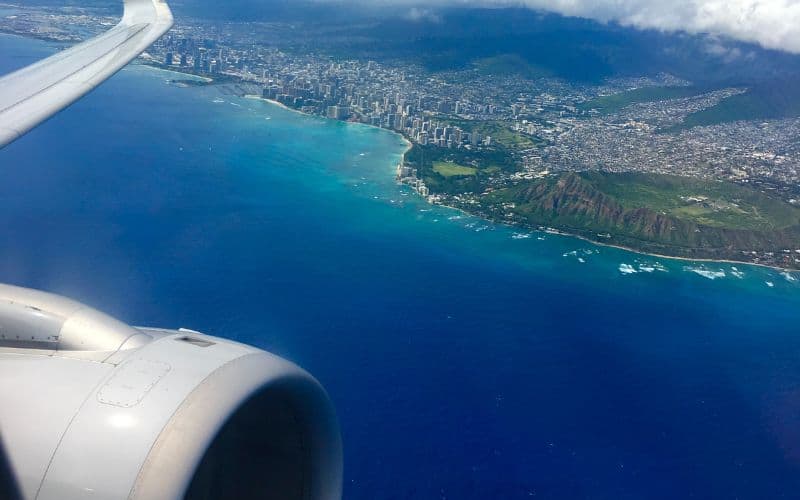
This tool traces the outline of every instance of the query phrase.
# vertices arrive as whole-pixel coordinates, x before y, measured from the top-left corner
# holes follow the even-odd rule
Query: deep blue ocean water
[[[800,283],[798,277],[760,268],[655,259],[554,235],[524,234],[427,204],[392,179],[404,147],[401,138],[385,131],[303,116],[265,103],[228,96],[217,88],[182,88],[166,83],[169,74],[141,66],[127,69],[91,95],[0,153],[0,281],[67,294],[135,324],[190,328],[251,343],[294,360],[314,373],[330,391],[341,419],[346,455],[346,499],[553,499],[800,498]],[[54,50],[45,43],[4,36],[0,38],[0,71],[19,67]]]

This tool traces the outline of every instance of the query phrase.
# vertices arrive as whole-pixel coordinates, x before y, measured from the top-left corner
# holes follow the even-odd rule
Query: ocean
[[[500,227],[446,208],[431,206],[393,179],[405,146],[401,138],[386,131],[301,115],[264,102],[234,97],[218,87],[183,88],[167,83],[172,74],[134,65],[0,154],[0,281],[68,295],[137,325],[185,327],[257,345],[295,361],[317,376],[330,392],[341,420],[345,449],[345,499],[354,500],[397,499],[554,499],[799,498],[800,482],[800,276],[753,266],[676,261],[600,247],[572,238]],[[6,72],[52,52],[53,45],[0,35],[0,70]]]

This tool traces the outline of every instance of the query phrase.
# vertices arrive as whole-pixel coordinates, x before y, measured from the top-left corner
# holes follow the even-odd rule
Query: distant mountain
[[[178,18],[182,16],[242,21],[289,21],[307,25],[307,40],[319,49],[345,56],[414,61],[434,71],[469,68],[478,62],[500,57],[505,61],[517,59],[536,69],[534,73],[561,77],[572,81],[597,82],[612,76],[639,76],[667,72],[703,84],[740,84],[800,76],[800,57],[716,37],[664,33],[652,30],[639,30],[577,18],[572,18],[520,8],[441,8],[379,7],[366,4],[315,2],[304,0],[233,0],[223,3],[206,0],[172,0],[171,4]],[[495,65],[502,71],[508,70],[504,65]]]
[[[778,80],[795,82],[800,80],[800,56],[764,49],[757,46],[705,35],[672,34],[649,30],[639,30],[577,18],[572,18],[520,8],[439,8],[381,7],[364,3],[292,0],[169,0],[177,20],[192,18],[232,21],[290,22],[304,29],[302,43],[297,48],[304,50],[311,48],[337,56],[413,62],[435,71],[478,67],[483,72],[509,73],[509,61],[514,61],[521,76],[554,76],[577,82],[597,83],[608,77],[653,75],[664,72],[688,79],[701,86],[770,84]],[[76,5],[104,7],[117,12],[122,3],[114,0],[23,0],[25,5]]]
[[[746,92],[724,100],[712,107],[691,114],[680,124],[674,127],[669,131],[677,131],[694,127],[747,120],[765,120],[800,117],[800,82],[795,78],[789,79],[777,79],[770,81],[756,83]]]
[[[357,33],[371,38],[371,46],[353,47],[370,52],[375,58],[380,56],[413,59],[434,70],[467,68],[475,61],[501,55],[518,57],[542,71],[574,81],[596,82],[611,76],[637,76],[668,72],[701,84],[764,81],[775,78],[800,75],[800,57],[775,51],[764,50],[756,46],[704,36],[643,31],[581,19],[541,13],[526,9],[460,9],[441,10],[435,18],[412,19],[400,16],[376,20],[376,24]]]

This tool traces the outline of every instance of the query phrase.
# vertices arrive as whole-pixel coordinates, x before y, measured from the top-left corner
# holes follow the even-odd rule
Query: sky
[[[479,7],[496,6],[500,7],[525,6],[538,10],[607,22],[615,22],[625,26],[643,29],[653,29],[670,32],[707,33],[745,42],[755,43],[765,48],[774,49],[800,54],[800,0],[427,0],[422,8],[419,0],[359,0],[371,5],[382,4],[396,6],[408,5],[410,18],[436,20],[436,7]],[[339,0],[318,0],[323,1],[343,1]]]

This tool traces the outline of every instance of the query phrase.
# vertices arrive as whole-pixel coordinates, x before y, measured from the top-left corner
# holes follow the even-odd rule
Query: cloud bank
[[[602,22],[616,22],[624,26],[665,31],[683,31],[691,33],[708,33],[725,36],[740,41],[756,43],[765,48],[781,50],[800,54],[800,0],[427,0],[425,6],[524,6],[538,10],[557,13],[562,15],[592,19]],[[370,4],[384,3],[388,5],[419,4],[417,0],[370,0]]]

